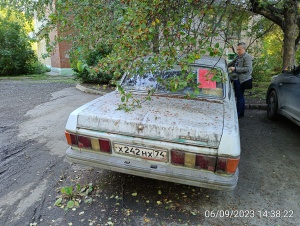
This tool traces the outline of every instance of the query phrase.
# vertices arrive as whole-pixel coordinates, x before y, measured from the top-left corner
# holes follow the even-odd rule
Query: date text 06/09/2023
[[[206,210],[204,214],[205,214],[205,217],[210,218],[252,218],[256,217],[263,218],[292,218],[295,211],[291,210]]]

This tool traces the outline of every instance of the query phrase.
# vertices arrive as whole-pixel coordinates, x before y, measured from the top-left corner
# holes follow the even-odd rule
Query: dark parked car
[[[295,123],[300,126],[300,100],[297,98],[300,98],[300,65],[294,69],[290,71],[284,71],[280,74],[273,77],[268,89],[266,97],[267,107],[267,117],[272,120],[277,119],[278,115],[282,115],[286,117]]]

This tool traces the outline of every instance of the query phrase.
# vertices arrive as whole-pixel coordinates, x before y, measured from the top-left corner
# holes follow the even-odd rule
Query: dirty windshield
[[[127,75],[122,83],[123,88],[129,91],[138,92],[146,92],[153,89],[155,94],[182,95],[193,95],[198,97],[205,96],[223,97],[223,85],[221,82],[217,82],[214,77],[214,73],[215,69],[211,70],[211,68],[202,67],[194,66],[190,66],[189,72],[182,72],[179,66],[171,70],[151,72],[145,73],[141,75],[137,74],[132,76]]]

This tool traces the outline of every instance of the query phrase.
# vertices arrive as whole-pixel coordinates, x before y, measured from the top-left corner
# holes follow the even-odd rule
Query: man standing
[[[229,69],[232,73],[237,75],[236,77],[232,78],[235,92],[237,110],[238,116],[239,118],[244,116],[245,107],[245,103],[244,94],[245,89],[251,89],[252,87],[252,61],[253,60],[252,56],[247,53],[246,50],[246,45],[244,42],[240,42],[237,46],[237,52],[238,56],[231,62],[227,65]]]

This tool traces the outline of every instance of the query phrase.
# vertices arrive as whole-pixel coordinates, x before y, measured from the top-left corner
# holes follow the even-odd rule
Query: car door
[[[281,92],[282,97],[281,106],[281,110],[288,114],[292,117],[298,121],[300,121],[300,100],[299,102],[300,94],[300,73],[295,74],[293,73],[286,73],[279,84],[279,88]]]

